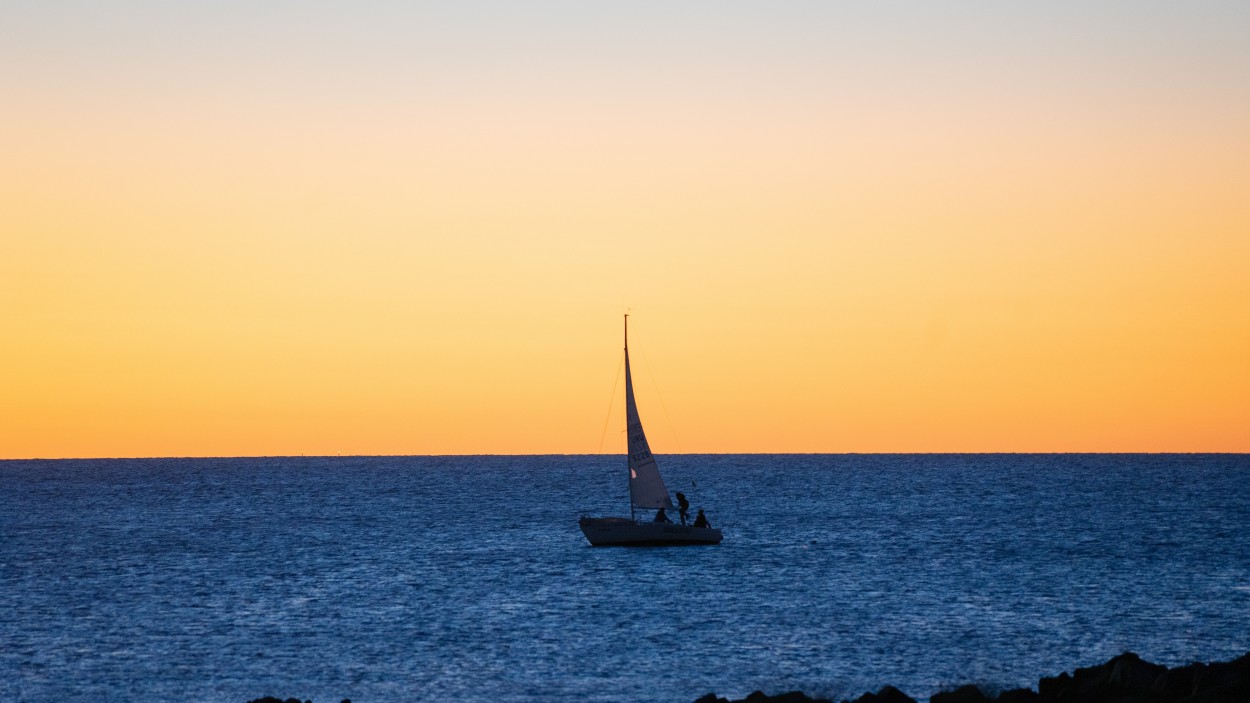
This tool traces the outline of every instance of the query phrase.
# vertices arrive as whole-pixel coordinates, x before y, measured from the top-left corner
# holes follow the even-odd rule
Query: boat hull
[[[579,526],[592,546],[686,546],[719,544],[723,537],[721,530],[715,528],[686,526],[669,523],[639,523],[627,518],[597,518],[583,517],[579,522]]]

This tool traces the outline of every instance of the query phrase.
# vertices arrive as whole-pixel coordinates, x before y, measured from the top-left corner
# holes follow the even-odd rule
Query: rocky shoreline
[[[929,697],[929,703],[1250,703],[1250,652],[1229,662],[1197,663],[1171,668],[1149,662],[1130,652],[1113,658],[1104,664],[1040,679],[1036,690],[1024,688],[1005,691],[991,695],[970,684]],[[710,692],[693,703],[835,703],[827,699],[814,699],[798,691],[771,695],[758,691],[734,702]],[[847,703],[919,703],[914,699],[890,685],[875,693],[867,693]]]
[[[1146,661],[1129,651],[1102,664],[1040,679],[1036,689],[1020,688],[989,694],[970,684],[929,697],[929,703],[1250,703],[1250,653],[1228,662],[1197,663],[1171,668]],[[801,692],[795,691],[770,695],[757,690],[743,699],[731,700],[709,693],[693,703],[835,703],[828,699],[812,698]],[[920,703],[895,687],[887,686],[875,693],[868,693],[841,703]],[[312,703],[295,698],[264,697],[247,703]],[[352,703],[347,698],[341,703]]]

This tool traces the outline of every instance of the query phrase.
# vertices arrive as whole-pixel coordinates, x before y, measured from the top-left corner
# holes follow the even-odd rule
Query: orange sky
[[[957,3],[945,14],[904,3],[881,9],[723,2],[584,7],[479,3],[439,11],[381,2],[355,7],[156,9],[122,1],[107,17],[59,1],[0,13],[0,284],[0,457],[619,452],[621,312],[630,307],[640,407],[656,452],[1250,451],[1250,9],[1222,2],[1025,10]]]

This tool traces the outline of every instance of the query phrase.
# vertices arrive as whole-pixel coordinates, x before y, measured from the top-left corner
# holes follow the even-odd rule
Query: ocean
[[[687,703],[712,690],[722,696],[795,690],[842,700],[892,684],[918,699],[964,682],[1009,689],[1129,651],[1166,665],[1234,658],[1250,650],[1250,455],[678,455],[657,457],[670,491],[683,491],[726,535],[720,546],[665,548],[590,548],[577,527],[578,516],[628,514],[624,458],[597,456],[357,457],[0,461],[0,702],[161,701],[240,703],[267,695],[325,702],[475,701],[575,701]]]

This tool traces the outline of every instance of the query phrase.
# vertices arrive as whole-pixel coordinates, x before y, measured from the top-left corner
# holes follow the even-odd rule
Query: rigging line
[[[598,453],[602,454],[604,440],[606,436],[606,432],[612,416],[612,409],[615,403],[615,392],[618,385],[621,374],[621,369],[624,363],[624,355],[619,356],[618,364],[618,368],[616,372],[608,409],[604,424],[598,449]]]
[[[681,444],[674,426],[659,388],[659,385],[652,370],[644,346],[641,350],[645,365],[657,398],[659,400],[667,422],[669,431],[675,448],[680,448]],[[679,453],[677,450],[671,453]]]

